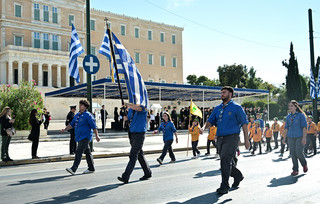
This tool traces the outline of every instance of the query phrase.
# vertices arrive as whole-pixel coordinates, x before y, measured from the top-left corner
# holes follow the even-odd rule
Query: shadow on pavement
[[[208,177],[216,176],[221,174],[220,170],[212,170],[214,171],[203,172],[205,173],[200,172],[196,174],[195,175],[193,178],[197,178]]]
[[[91,198],[96,197],[98,193],[107,191],[112,190],[122,185],[120,184],[113,184],[109,185],[101,186],[95,188],[87,189],[81,189],[68,193],[70,194],[54,197],[38,201],[30,202],[31,203],[43,204],[50,203],[68,203],[76,201],[80,201]]]
[[[174,163],[165,162],[161,165],[159,164],[149,165],[150,168],[157,168],[161,166],[172,165],[174,165],[176,163],[180,163],[192,160],[190,159],[186,159],[182,160],[176,160],[176,162]],[[142,169],[140,165],[139,167],[135,167],[134,170]]]
[[[288,176],[276,179],[277,178],[274,178],[269,182],[272,183],[266,186],[270,187],[275,187],[294,184],[298,181],[298,179],[301,177],[305,175],[306,174],[302,174],[298,176]]]
[[[190,199],[184,202],[176,202],[178,201],[170,202],[166,203],[169,204],[191,204],[208,203],[217,203],[221,204],[229,202],[233,200],[229,198],[222,201],[218,202],[219,200],[222,196],[218,194],[215,192],[211,193],[210,193],[196,197]]]
[[[55,181],[63,179],[67,177],[70,177],[70,175],[63,175],[65,176],[61,176],[49,177],[43,178],[31,180],[22,180],[17,182],[19,183],[10,184],[7,186],[14,186],[27,184],[42,183]]]
[[[285,161],[289,159],[288,157],[284,158],[281,158],[281,157],[277,159],[272,159],[273,162],[278,162]]]

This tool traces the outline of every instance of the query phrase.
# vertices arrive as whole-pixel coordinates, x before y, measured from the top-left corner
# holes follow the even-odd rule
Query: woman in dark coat
[[[29,121],[30,126],[31,124],[31,129],[30,138],[32,141],[32,159],[38,159],[37,152],[39,142],[40,132],[40,125],[42,124],[43,120],[43,115],[41,115],[41,120],[38,120],[36,116],[37,116],[37,112],[38,113],[36,109],[33,109],[30,114]]]
[[[11,140],[11,136],[7,134],[6,129],[14,127],[13,126],[14,121],[15,123],[15,119],[10,119],[11,111],[10,107],[5,107],[0,114],[1,133],[2,139],[1,153],[1,157],[2,161],[6,162],[9,161],[13,161],[9,156],[8,152],[8,148]]]

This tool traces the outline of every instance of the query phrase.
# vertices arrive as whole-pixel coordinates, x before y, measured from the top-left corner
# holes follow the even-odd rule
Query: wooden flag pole
[[[187,155],[188,157],[188,153],[189,141],[189,137],[190,133],[189,129],[191,118],[191,108],[192,96],[191,94],[191,98],[189,112],[189,117],[188,132],[187,147]]]
[[[110,47],[111,51],[114,64],[117,78],[118,85],[121,99],[122,105],[124,105],[124,101],[122,93],[122,91],[120,83],[120,79],[119,77],[117,65],[115,57],[113,44],[113,40],[109,26],[107,22],[107,16],[104,20],[106,21],[106,24],[109,38],[110,42]]]

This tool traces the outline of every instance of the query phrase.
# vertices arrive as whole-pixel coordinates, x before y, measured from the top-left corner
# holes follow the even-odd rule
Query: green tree
[[[300,75],[299,75],[301,83],[302,100],[303,100],[310,94],[306,94],[309,93],[308,90],[308,86],[306,85],[308,85],[307,81],[308,83],[307,77]]]
[[[291,41],[290,48],[290,58],[288,64],[286,60],[282,61],[283,66],[285,66],[288,70],[286,78],[286,87],[287,93],[286,91],[287,97],[287,98],[289,101],[294,99],[298,101],[303,100],[302,92],[301,79],[299,74],[298,63],[293,50],[293,45]]]
[[[196,85],[197,80],[197,76],[195,75],[188,75],[187,78],[187,82],[192,85]]]
[[[239,65],[234,64],[232,65],[227,65],[219,66],[217,70],[219,74],[219,79],[221,87],[222,86],[226,86],[226,85],[234,87],[238,86],[237,87],[239,88],[246,87],[246,83],[248,75],[247,72],[247,68],[241,64]]]
[[[199,77],[196,82],[196,85],[205,85],[206,82],[210,81],[208,77],[202,75],[202,76]]]
[[[248,79],[246,83],[246,88],[254,89],[258,89],[260,85],[261,83],[262,85],[263,81],[261,78],[256,78],[256,69],[255,71],[253,67],[252,66],[249,70],[248,75]]]
[[[29,120],[29,115],[32,109],[37,109],[40,114],[43,109],[43,100],[41,95],[35,87],[34,81],[28,83],[24,82],[17,88],[15,88],[10,85],[3,85],[0,91],[0,109],[2,110],[5,106],[9,106],[13,110],[12,114],[16,116],[15,119],[14,127],[19,130],[25,130],[30,129]]]

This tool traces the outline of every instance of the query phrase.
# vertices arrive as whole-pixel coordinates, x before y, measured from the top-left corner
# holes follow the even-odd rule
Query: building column
[[[20,85],[22,81],[22,62],[18,61],[18,84]]]
[[[70,80],[69,75],[68,64],[66,67],[66,87],[69,87],[70,85]]]
[[[7,62],[6,61],[2,61],[1,63],[0,74],[0,80],[1,84],[6,84],[7,82],[7,76],[6,78],[7,74],[7,65],[6,67]]]
[[[82,68],[83,74],[83,83],[87,83],[87,73],[84,68]]]
[[[9,61],[8,64],[8,84],[13,84],[13,61]]]
[[[48,64],[48,87],[52,87],[52,64]]]
[[[28,81],[31,82],[33,75],[32,77],[33,73],[32,70],[33,72],[32,65],[33,65],[32,62],[28,62]]]
[[[43,80],[42,82],[43,78],[42,80],[43,77],[42,70],[43,72],[42,67],[43,63],[38,63],[38,86],[43,86]]]
[[[61,65],[57,65],[57,87],[61,87]]]

